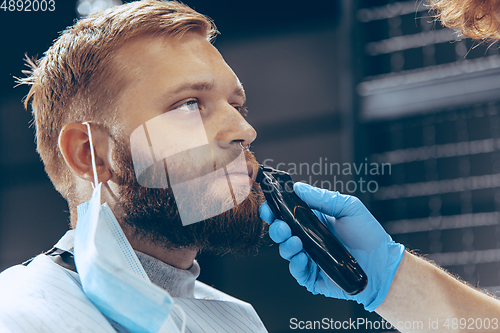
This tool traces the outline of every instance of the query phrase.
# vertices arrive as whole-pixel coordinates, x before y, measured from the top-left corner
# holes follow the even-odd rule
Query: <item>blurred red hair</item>
[[[450,28],[459,30],[463,36],[479,40],[500,40],[500,0],[430,0],[429,2],[437,18],[439,18],[444,26]]]

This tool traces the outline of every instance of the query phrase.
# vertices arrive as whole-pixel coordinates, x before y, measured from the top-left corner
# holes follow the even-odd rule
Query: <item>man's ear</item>
[[[89,136],[87,126],[79,123],[67,123],[60,132],[58,145],[67,165],[73,174],[85,180],[94,182]],[[110,164],[107,158],[108,147],[107,140],[103,139],[102,133],[97,127],[90,125],[92,129],[92,136],[95,154],[97,173],[99,182],[105,182],[111,179],[112,174],[110,168]]]

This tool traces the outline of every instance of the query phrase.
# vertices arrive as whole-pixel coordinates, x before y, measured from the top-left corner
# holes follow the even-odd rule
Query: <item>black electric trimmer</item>
[[[367,276],[358,263],[330,230],[321,222],[304,201],[300,199],[293,190],[293,182],[290,175],[286,172],[259,165],[256,180],[260,185],[267,201],[275,217],[287,223],[291,229],[293,235],[297,236],[301,239],[304,249],[330,279],[334,282],[349,295],[354,295],[363,291],[367,284]]]

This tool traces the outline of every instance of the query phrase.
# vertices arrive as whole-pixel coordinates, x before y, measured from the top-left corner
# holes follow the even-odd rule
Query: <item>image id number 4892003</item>
[[[9,11],[10,12],[45,12],[49,11],[50,12],[55,11],[55,0],[0,0],[1,4],[0,5],[0,10],[5,12]]]

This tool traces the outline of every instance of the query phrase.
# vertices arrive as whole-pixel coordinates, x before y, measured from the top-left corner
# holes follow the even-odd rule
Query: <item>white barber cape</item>
[[[104,316],[85,295],[81,286],[78,274],[59,265],[46,255],[42,254],[35,257],[28,266],[18,265],[14,266],[0,273],[0,332],[52,333],[57,332],[81,332],[104,333],[127,332],[123,327]],[[186,315],[186,332],[246,332],[251,333],[267,331],[257,314],[251,305],[221,292],[198,281],[194,283],[194,298],[186,297],[174,297],[175,302],[183,309]],[[69,231],[54,247],[67,251],[72,249],[73,231]],[[174,307],[171,316],[177,327],[181,327],[182,315],[178,309]]]

